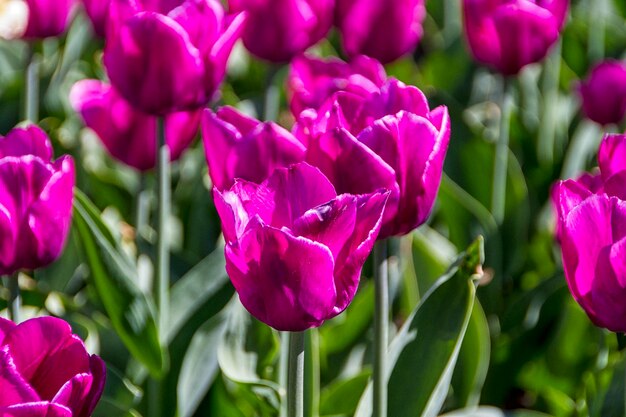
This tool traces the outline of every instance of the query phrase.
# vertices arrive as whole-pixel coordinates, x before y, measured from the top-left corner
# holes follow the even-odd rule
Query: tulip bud
[[[106,368],[104,363],[97,355],[89,355],[83,343],[72,331],[69,325],[63,320],[51,317],[41,317],[26,321],[18,325],[0,317],[0,369],[2,373],[0,380],[0,416],[57,417],[90,417],[103,392],[106,378]]]
[[[626,114],[626,64],[620,61],[610,60],[606,60],[596,65],[591,71],[587,79],[581,82],[577,88],[582,100],[582,110],[586,117],[591,120],[602,125],[613,124],[617,124],[621,122]]]
[[[74,4],[74,0],[26,0],[29,9],[28,16],[28,24],[23,37],[29,39],[38,39],[57,36],[62,34],[66,30],[70,20],[70,15]]]
[[[222,193],[214,187],[214,199],[222,224],[225,240],[226,269],[243,305],[255,317],[278,330],[297,331],[319,326],[325,321],[341,313],[353,299],[359,283],[361,269],[372,248],[381,225],[382,215],[388,192],[378,191],[366,195],[336,194],[333,186],[319,170],[305,163],[300,163],[289,167],[276,169],[272,175],[260,185],[243,180],[235,183],[231,189]]]

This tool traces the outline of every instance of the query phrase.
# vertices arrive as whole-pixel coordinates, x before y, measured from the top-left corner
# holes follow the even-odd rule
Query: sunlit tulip
[[[66,30],[70,20],[70,15],[74,4],[74,0],[26,0],[28,7],[28,24],[23,37],[29,39],[37,39],[61,35]]]
[[[422,23],[426,15],[425,0],[337,0],[336,19],[336,24],[340,31],[343,48],[348,56],[366,55],[385,63],[391,62],[410,52],[415,48],[423,33]]]
[[[81,117],[86,125],[96,133],[109,153],[118,160],[141,171],[153,169],[156,163],[156,145],[155,140],[157,124],[157,117],[142,112],[134,108],[127,102],[109,85],[97,80],[82,80],[75,84],[71,90],[70,99],[71,104]],[[165,133],[166,141],[169,146],[171,160],[177,160],[194,139],[199,129],[202,110],[172,113],[165,116]]]
[[[221,219],[225,241],[226,269],[242,303],[253,316],[278,330],[300,331],[317,326],[342,312],[352,300],[358,286],[361,268],[372,248],[381,225],[382,215],[388,192],[380,190],[367,195],[336,194],[335,189],[319,170],[304,163],[279,168],[265,181],[259,185],[248,181],[237,181],[229,191],[221,192],[214,188],[214,200]]]
[[[580,83],[578,90],[582,100],[582,110],[586,117],[593,121],[603,125],[620,123],[626,114],[626,64],[622,61],[608,60],[600,63],[593,68],[586,80]]]
[[[15,128],[4,138],[0,137],[0,274],[11,274],[21,269],[33,269],[46,266],[59,257],[66,241],[71,222],[74,176],[74,166],[72,158],[66,155],[52,162],[52,148],[48,138],[42,130],[34,125],[26,128]]]
[[[97,356],[89,354],[80,338],[72,333],[70,326],[63,320],[51,317],[41,317],[26,321],[18,325],[0,317],[0,417],[90,417],[103,392],[106,375],[105,363]]]

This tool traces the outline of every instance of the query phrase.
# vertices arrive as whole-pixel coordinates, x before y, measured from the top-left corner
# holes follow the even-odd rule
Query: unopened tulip
[[[225,241],[226,269],[242,303],[253,316],[278,330],[298,331],[317,326],[342,312],[352,300],[357,289],[363,264],[371,250],[381,225],[382,215],[388,193],[380,190],[367,195],[336,194],[334,187],[319,170],[305,163],[301,163],[285,168],[279,168],[260,185],[246,181],[237,181],[229,191],[222,192],[214,188],[215,204],[221,219]]]
[[[105,37],[107,18],[108,16],[110,0],[82,0],[85,11],[89,19],[96,34],[101,37]]]
[[[444,160],[450,137],[450,123],[447,108],[443,106],[430,110],[427,100],[419,89],[404,84],[392,78],[378,92],[364,98],[345,92],[336,93],[318,112],[309,111],[303,113],[294,131],[307,146],[307,162],[320,168],[333,183],[340,193],[369,193],[382,186],[391,191],[380,234],[381,238],[397,235],[404,235],[424,223],[432,210],[441,179]]]
[[[602,125],[613,124],[617,124],[621,122],[626,114],[626,63],[614,60],[608,60],[600,63],[593,68],[586,80],[580,83],[578,90],[582,100],[582,110],[586,117],[593,121]]]
[[[42,130],[34,125],[29,127],[13,129],[6,137],[0,137],[0,274],[5,275],[11,274],[21,269],[33,269],[46,266],[60,256],[69,232],[71,220],[74,178],[74,166],[72,158],[66,155],[52,162],[52,148],[48,138]]]
[[[70,101],[75,111],[77,111],[86,125],[96,133],[109,153],[118,160],[138,170],[143,171],[154,169],[156,162],[156,147],[155,140],[157,124],[157,117],[142,112],[134,108],[117,93],[113,87],[98,80],[83,80],[76,83],[71,90]],[[194,111],[170,113],[165,118],[165,133],[166,141],[169,146],[171,160],[177,160],[194,139],[199,128],[202,110],[192,110]]]
[[[146,0],[111,0],[104,53],[104,63],[112,85],[132,105],[149,114],[164,115],[171,112],[201,108],[209,102],[225,74],[226,64],[231,51],[240,34],[245,18],[243,13],[226,16],[219,0],[180,0],[165,2],[154,2]]]
[[[304,160],[305,154],[305,148],[290,132],[272,122],[262,122],[244,115],[231,107],[222,107],[215,113],[207,109],[204,114],[202,125],[202,134],[207,162],[210,176],[215,187],[220,191],[228,189],[233,185],[236,179],[242,179],[258,183],[263,182],[277,167],[284,167]]]
[[[23,37],[29,39],[38,39],[57,36],[62,34],[66,30],[70,20],[70,15],[74,4],[74,0],[26,0],[28,7],[28,24]]]
[[[267,61],[279,63],[287,62],[324,38],[330,29],[332,25],[335,0],[228,0],[231,12],[248,12],[248,20],[242,37],[245,47],[254,55]]]
[[[422,23],[426,15],[425,0],[337,0],[336,19],[336,25],[341,33],[343,49],[350,58],[359,55],[366,55],[376,59],[385,64],[391,62],[412,51],[418,43],[423,33]]]
[[[476,60],[506,75],[515,75],[526,65],[540,61],[546,56],[550,48],[557,40],[566,17],[569,4],[569,0],[463,0],[464,24],[466,37],[470,48]]]
[[[80,338],[72,333],[70,326],[63,320],[51,317],[41,317],[26,321],[18,325],[0,317],[0,417],[90,417],[103,392],[106,375],[105,363],[97,356],[89,354]]]
[[[311,56],[303,55],[294,59],[291,63],[291,68],[287,81],[287,93],[289,98],[291,110],[294,116],[298,117],[302,111],[308,108],[318,109],[333,93],[340,91],[348,91],[357,95],[366,96],[379,90],[386,80],[387,76],[382,65],[374,59],[363,56],[357,56],[349,64],[337,58],[320,59]]]

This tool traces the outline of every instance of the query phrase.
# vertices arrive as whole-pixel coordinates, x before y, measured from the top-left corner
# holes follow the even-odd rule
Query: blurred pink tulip
[[[89,19],[96,34],[101,37],[105,36],[107,20],[109,9],[110,0],[82,0],[83,5],[86,13]]]
[[[28,16],[28,24],[23,37],[27,39],[39,39],[49,37],[59,36],[66,30],[69,23],[72,9],[74,4],[74,0],[26,0],[29,9]]]
[[[587,79],[581,82],[577,88],[582,100],[582,110],[586,117],[593,121],[602,125],[617,124],[621,122],[626,114],[626,65],[623,61],[607,60],[596,65],[591,71]]]

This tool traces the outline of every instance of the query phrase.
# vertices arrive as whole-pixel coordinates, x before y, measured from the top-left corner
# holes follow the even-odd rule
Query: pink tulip
[[[505,75],[515,75],[526,65],[540,61],[546,56],[550,48],[557,40],[567,14],[569,0],[463,0],[465,31],[469,46],[476,60],[491,67]]]
[[[381,225],[382,215],[388,192],[378,191],[366,195],[336,194],[335,189],[319,170],[304,163],[276,169],[270,177],[259,185],[243,180],[236,182],[229,191],[221,192],[214,187],[214,200],[221,219],[225,240],[226,269],[242,303],[253,316],[278,330],[300,331],[317,326],[342,312],[352,300],[358,286],[361,268],[372,248]]]
[[[229,189],[234,183],[236,179],[242,179],[253,182],[259,183],[266,179],[276,168],[290,165],[304,160],[305,148],[291,133],[272,122],[261,122],[243,115],[233,108],[229,107],[223,107],[215,113],[207,109],[204,114],[202,128],[205,153],[209,169],[209,173],[215,187],[220,191]]]
[[[32,125],[26,128],[15,128],[4,138],[0,137],[0,274],[11,274],[21,269],[34,269],[48,265],[60,256],[67,238],[71,222],[74,176],[74,165],[71,156],[64,156],[52,162],[52,148],[46,134],[38,127]]]
[[[287,62],[324,38],[332,26],[333,14],[335,0],[228,0],[231,12],[247,12],[249,20],[242,36],[245,47],[254,55],[265,60],[278,63]]]
[[[85,11],[89,19],[96,34],[101,37],[105,37],[107,18],[108,16],[110,0],[82,0]]]
[[[373,191],[381,187],[391,190],[380,234],[380,238],[406,234],[425,222],[432,210],[441,179],[444,160],[450,137],[450,122],[446,106],[439,107],[431,111],[425,97],[419,89],[404,84],[391,78],[378,92],[364,98],[345,92],[336,93],[320,110],[303,112],[294,131],[307,147],[307,162],[318,167],[334,184],[338,192],[359,194]]]
[[[292,113],[297,118],[304,109],[311,108],[318,109],[329,96],[338,91],[347,91],[362,96],[366,96],[379,90],[386,80],[387,76],[383,67],[378,61],[364,56],[357,56],[349,64],[337,58],[320,59],[311,56],[303,55],[294,59],[291,63],[291,68],[287,81],[287,92]]]
[[[341,34],[343,49],[349,57],[353,58],[359,55],[366,55],[376,59],[385,64],[394,61],[415,49],[423,33],[422,23],[426,15],[425,0],[337,0],[335,22]]]
[[[103,392],[106,375],[105,363],[97,356],[88,354],[83,343],[72,331],[69,325],[63,320],[51,317],[41,317],[26,321],[18,325],[0,317],[0,417],[90,417]]]
[[[113,87],[97,80],[83,80],[76,83],[73,87],[70,94],[70,101],[75,111],[79,113],[85,124],[96,133],[109,153],[115,158],[124,163],[141,171],[153,169],[156,163],[156,145],[155,141],[157,122],[157,117],[142,112],[134,108],[117,93]],[[166,141],[170,149],[170,156],[172,161],[177,160],[194,139],[199,128],[201,116],[201,109],[192,111],[172,113],[165,116],[165,131]]]
[[[29,9],[28,18],[28,24],[23,37],[27,39],[39,39],[49,37],[59,36],[66,30],[70,20],[70,15],[74,4],[74,0],[26,0]]]
[[[586,117],[593,121],[602,125],[617,124],[621,122],[626,114],[626,64],[620,61],[610,60],[606,60],[594,66],[586,80],[582,81],[577,88],[582,100],[582,110]]]
[[[210,101],[223,78],[229,55],[242,30],[245,18],[243,13],[225,16],[219,0],[179,0],[157,2],[146,0],[111,0],[104,53],[104,63],[112,85],[132,105],[149,114],[162,115],[176,111],[195,109],[202,107]]]

